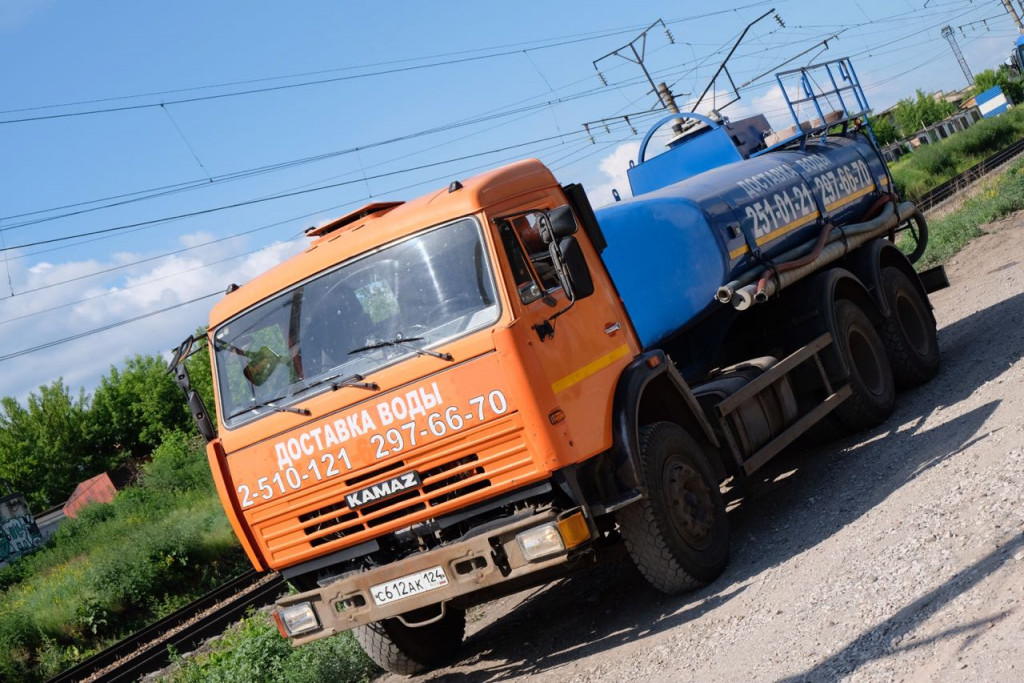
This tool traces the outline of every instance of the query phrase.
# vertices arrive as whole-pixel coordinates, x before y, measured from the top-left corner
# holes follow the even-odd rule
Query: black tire
[[[908,260],[913,264],[917,262],[924,254],[927,249],[929,235],[927,222],[922,212],[917,211],[907,223],[907,230],[901,234],[905,236],[909,233],[910,237],[913,241],[914,248],[907,255]]]
[[[895,405],[895,389],[892,369],[882,339],[866,314],[860,307],[848,300],[840,299],[834,303],[836,328],[833,338],[837,348],[851,371],[848,378],[853,394],[836,408],[835,413],[839,420],[849,429],[858,430],[879,425],[890,415]]]
[[[702,587],[718,576],[728,561],[729,531],[724,502],[717,481],[699,445],[680,426],[667,422],[659,422],[642,428],[640,435],[640,456],[647,496],[642,500],[618,511],[616,517],[628,551],[635,565],[652,586],[667,594],[677,594]]]
[[[926,302],[906,274],[898,268],[887,267],[882,270],[881,277],[882,292],[888,303],[891,314],[882,328],[882,338],[891,364],[896,386],[900,388],[908,388],[920,385],[935,376],[939,369],[940,357],[935,321]]]
[[[367,655],[383,669],[401,675],[413,675],[448,662],[457,651],[462,642],[465,631],[465,611],[448,607],[443,617],[435,623],[419,627],[409,627],[396,618],[386,619],[353,629],[353,635]]]

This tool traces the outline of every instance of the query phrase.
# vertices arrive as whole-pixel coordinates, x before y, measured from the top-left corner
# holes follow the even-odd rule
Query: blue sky
[[[0,357],[144,316],[135,322],[0,362],[0,394],[19,397],[59,377],[90,392],[104,372],[130,354],[164,352],[203,322],[216,297],[185,303],[245,281],[303,246],[302,229],[373,201],[409,198],[490,167],[533,155],[548,163],[562,182],[583,182],[597,206],[610,201],[612,186],[626,194],[625,168],[654,113],[637,117],[638,135],[621,123],[595,131],[593,145],[580,124],[624,113],[649,112],[657,103],[637,66],[613,57],[599,63],[608,85],[602,85],[591,62],[623,45],[660,17],[669,25],[674,45],[659,27],[649,32],[645,60],[657,81],[667,81],[683,102],[687,92],[700,92],[743,26],[774,7],[786,26],[768,17],[752,28],[729,67],[739,84],[831,37],[827,52],[817,46],[795,63],[852,55],[871,104],[880,110],[915,90],[960,89],[965,80],[939,28],[951,24],[970,67],[977,72],[1003,62],[1017,33],[999,0],[870,1],[822,4],[799,1],[708,3],[648,2],[411,2],[363,3],[177,2],[6,0],[0,5],[0,188]],[[744,89],[742,102],[723,112],[734,117],[762,109],[776,115],[780,103],[769,78]],[[327,154],[326,158],[270,170],[265,167]],[[233,95],[242,90],[275,88],[267,92]]]

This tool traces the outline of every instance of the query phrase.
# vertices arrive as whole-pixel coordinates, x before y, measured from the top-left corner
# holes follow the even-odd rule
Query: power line
[[[6,226],[0,226],[0,230],[8,230],[87,213],[210,186],[214,183],[226,182],[320,161],[387,144],[404,141],[411,138],[484,122],[603,93],[603,89],[595,88],[537,104],[505,111],[506,107],[475,117],[402,136],[360,146],[237,171],[201,180],[189,181],[54,207],[0,217],[0,221],[25,217],[114,200],[100,206],[92,206],[52,216],[47,216]],[[766,4],[768,2],[760,2],[729,10],[723,10],[695,16],[699,18]],[[642,79],[630,79],[616,87],[624,88],[639,83]],[[672,19],[669,23],[677,23],[695,18]],[[599,34],[601,36],[614,35],[616,30]],[[583,78],[567,85],[572,85],[588,79]],[[197,162],[202,165],[196,156]]]
[[[70,112],[48,114],[1,120],[0,125],[4,125],[137,110],[176,104],[185,104],[334,83],[447,66],[520,54],[525,48],[504,49],[490,54],[456,58],[415,65],[409,65],[357,74],[317,79],[299,82],[220,93],[152,102],[99,108]],[[598,35],[560,41],[525,49],[532,51],[557,47],[593,40],[635,30],[627,27]],[[741,9],[768,4],[770,2],[756,2],[739,8],[714,11],[673,20],[669,23],[677,23],[705,18]],[[144,95],[129,95],[81,102],[87,103],[137,98]],[[75,106],[70,103],[7,111],[11,113],[43,108],[58,108],[62,106]],[[230,84],[223,86],[201,86],[195,89],[182,89],[153,94],[166,94],[176,92],[185,92],[214,87],[224,87]],[[261,78],[236,83],[261,82]]]
[[[117,265],[19,292],[17,296],[21,296],[106,274],[190,251],[196,250],[291,222],[308,218],[372,199],[372,194],[354,200],[247,230],[179,249]],[[6,320],[0,321],[0,325],[96,298],[171,277],[258,252],[262,248],[203,265],[198,268],[189,269],[158,278],[144,281],[130,287],[126,287],[93,297],[87,297],[78,301],[64,304]],[[390,194],[422,185],[447,179],[451,177],[450,173],[438,177],[391,189],[379,194]],[[484,168],[491,168],[496,163],[504,163],[519,158],[519,154],[482,165],[462,169],[453,173],[460,175]],[[534,151],[539,152],[563,146],[560,144]],[[300,232],[299,237],[305,236]]]
[[[246,177],[259,173],[270,171],[341,155],[356,152],[360,150],[404,140],[414,137],[447,129],[443,127],[437,127],[432,129],[356,147],[270,165],[210,178],[210,182]],[[61,215],[42,218],[2,227],[0,230],[10,230],[35,224],[41,222],[70,216],[141,200],[153,196],[161,196],[174,192],[210,184],[200,182],[190,184],[184,187],[178,186],[171,190],[146,197],[137,197],[99,207],[95,207],[67,213]],[[78,237],[105,232],[115,231],[177,219],[181,217],[188,217],[208,212],[210,210],[205,210],[166,219],[158,219],[100,231],[34,242],[7,248],[12,249],[51,243],[58,241],[64,241]],[[495,115],[491,115],[464,120],[456,124],[451,124],[451,127],[458,127],[518,113],[530,109],[552,105],[551,101]],[[559,98],[553,102],[560,102],[597,92],[592,90],[577,93],[566,98]],[[281,194],[250,202],[264,201],[293,195],[287,194]],[[305,192],[311,192],[338,186],[336,185],[310,189]],[[233,208],[246,204],[241,203],[226,206],[222,208]],[[766,49],[758,52],[766,52]]]
[[[102,201],[117,200],[106,204],[20,222],[0,227],[1,232],[92,212],[209,186],[213,184],[245,178],[347,155],[400,142],[520,114],[602,93],[603,88],[591,88],[559,98],[506,111],[490,112],[481,115],[403,135],[348,148],[237,171],[203,180],[185,182],[83,202],[2,217],[0,221],[97,203]],[[636,81],[623,83],[620,87],[632,85]]]
[[[201,301],[223,293],[219,290],[214,292],[180,303],[130,318],[96,328],[80,333],[9,353],[0,356],[0,362],[23,356],[86,337],[123,326]]]
[[[395,60],[389,60],[358,65],[246,79],[196,86],[82,100],[1,110],[0,114],[17,113],[108,102],[191,92],[280,80],[359,70],[432,59],[483,52],[496,49],[515,48],[519,51],[558,46],[564,43],[527,48],[522,46],[537,45],[557,38],[549,38],[457,51],[447,52]],[[635,26],[572,34],[560,37],[566,39],[592,40],[608,37],[635,30]]]
[[[78,238],[123,231],[132,228],[151,226],[164,223],[213,213],[217,212],[321,191],[364,182],[364,180],[373,180],[434,167],[449,163],[456,162],[553,140],[561,139],[567,136],[583,134],[580,132],[570,132],[481,152],[424,164],[414,167],[396,170],[362,178],[323,185],[317,187],[281,193],[183,213],[171,216],[126,224],[63,236],[33,241],[11,246],[0,247],[0,252],[8,251],[46,244],[66,241]]]
[[[0,356],[0,362],[48,349],[66,343],[123,326],[158,315],[222,294],[221,289],[208,294],[160,309],[95,328],[79,333]],[[55,308],[60,308],[73,304],[66,304]],[[202,267],[213,265],[219,262],[215,262]],[[621,141],[616,141],[609,144],[616,144]],[[88,300],[100,297],[88,297]],[[222,262],[236,257],[221,260]],[[22,319],[30,316],[21,316]]]

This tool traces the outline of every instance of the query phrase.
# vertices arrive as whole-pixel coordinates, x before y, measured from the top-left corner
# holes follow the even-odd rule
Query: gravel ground
[[[953,286],[933,295],[944,367],[930,384],[901,394],[893,417],[873,431],[777,459],[731,515],[733,557],[724,575],[705,590],[670,599],[651,590],[626,561],[610,564],[590,573],[498,601],[473,612],[462,661],[420,679],[444,681],[503,681],[528,677],[543,681],[697,680],[702,681],[1024,681],[1024,368],[1024,214],[994,225],[946,266]],[[387,675],[380,680],[392,683],[409,679]]]

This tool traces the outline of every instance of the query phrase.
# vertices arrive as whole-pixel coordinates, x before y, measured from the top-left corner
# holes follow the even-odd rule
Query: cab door
[[[571,301],[559,280],[549,247],[541,238],[540,223],[544,213],[567,203],[560,189],[551,191],[531,202],[501,208],[492,218],[509,268],[510,285],[509,290],[516,316],[517,338],[529,347],[522,351],[534,357],[541,376],[532,381],[543,383],[544,387],[535,386],[535,395],[548,394],[553,397],[549,414],[552,420],[564,418],[569,461],[578,461],[611,447],[611,414],[614,392],[620,372],[641,350],[615,289],[593,245],[584,231],[578,228],[572,237],[578,241],[587,263],[595,289],[591,295]]]

